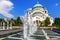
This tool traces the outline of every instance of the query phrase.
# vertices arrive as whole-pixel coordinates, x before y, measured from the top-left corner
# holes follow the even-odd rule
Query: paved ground
[[[6,30],[0,30],[0,38],[3,37],[5,37],[12,34],[22,31],[22,29],[20,28],[16,28],[18,29]]]

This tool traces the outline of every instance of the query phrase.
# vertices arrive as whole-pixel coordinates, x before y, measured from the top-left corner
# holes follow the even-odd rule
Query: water
[[[34,24],[30,16],[30,21],[29,18],[28,18],[26,14],[25,16],[21,18],[21,19],[23,23],[23,38],[26,39],[28,38],[28,35],[31,35],[35,33],[37,29],[36,25]],[[29,20],[29,23],[28,21]]]

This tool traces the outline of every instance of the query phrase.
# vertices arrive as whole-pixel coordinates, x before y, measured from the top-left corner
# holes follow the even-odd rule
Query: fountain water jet
[[[22,17],[21,19],[23,23],[23,34],[24,40],[27,39],[27,29],[28,25],[27,27],[26,17]]]
[[[23,37],[24,37],[24,40],[27,40],[28,39],[29,35],[31,35],[34,34],[37,29],[36,25],[33,22],[32,19],[28,18],[27,15],[24,16],[21,19],[23,23]],[[30,20],[29,19],[30,19]],[[29,21],[29,22],[28,22]]]

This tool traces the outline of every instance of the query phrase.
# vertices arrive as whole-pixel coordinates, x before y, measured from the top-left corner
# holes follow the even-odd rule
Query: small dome
[[[38,3],[39,4],[35,4],[34,7],[38,7],[41,6],[42,8],[42,5]]]

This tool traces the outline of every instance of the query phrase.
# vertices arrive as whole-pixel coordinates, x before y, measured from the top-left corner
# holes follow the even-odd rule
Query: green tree
[[[16,26],[22,26],[23,23],[22,22],[19,16],[16,21]]]
[[[45,21],[45,26],[48,26],[50,23],[50,18],[48,16]]]
[[[2,18],[0,18],[0,23],[2,20]]]
[[[60,18],[55,18],[54,23],[55,26],[60,26]]]
[[[43,21],[41,21],[41,26],[45,26],[45,20]]]
[[[0,18],[0,26],[3,26],[1,25],[2,21],[2,18]]]

